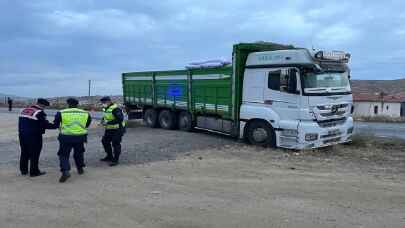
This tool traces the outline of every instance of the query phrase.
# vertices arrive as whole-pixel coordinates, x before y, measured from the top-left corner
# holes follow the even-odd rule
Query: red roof
[[[353,93],[353,100],[356,102],[363,101],[382,102],[380,101],[389,102],[405,102],[405,92],[403,92],[391,95],[384,95],[383,98],[377,93],[373,93],[362,91],[358,91]]]

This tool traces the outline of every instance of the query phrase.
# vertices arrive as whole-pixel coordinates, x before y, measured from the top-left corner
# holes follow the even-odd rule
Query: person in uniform
[[[13,107],[13,101],[9,96],[7,100],[8,105],[8,109],[10,113],[11,112]]]
[[[84,145],[87,141],[88,128],[91,123],[91,117],[88,112],[78,108],[79,100],[72,98],[67,99],[68,108],[62,110],[55,115],[54,123],[55,127],[59,128],[60,132],[58,138],[60,145],[58,153],[60,164],[60,170],[62,174],[59,180],[60,184],[66,182],[70,177],[70,153],[73,148],[74,151],[73,156],[77,170],[79,175],[83,175],[85,166],[84,159],[84,155],[85,149]]]
[[[40,155],[42,148],[43,144],[43,140],[42,136],[45,132],[46,129],[55,129],[53,125],[46,119],[46,115],[44,111],[44,108],[50,105],[48,101],[39,97],[36,104],[29,107],[23,109],[19,116],[19,121],[18,126],[20,146],[21,150],[20,163],[20,171],[22,175],[27,175],[29,172],[29,176],[34,177],[46,174],[40,170],[38,166]]]
[[[117,104],[113,103],[110,97],[104,97],[100,100],[103,107],[103,117],[100,123],[104,126],[105,130],[104,136],[102,138],[102,142],[106,155],[101,161],[108,162],[110,163],[110,166],[115,166],[119,164],[119,159],[121,152],[121,144],[122,138],[125,132],[125,123],[123,110],[119,108]]]

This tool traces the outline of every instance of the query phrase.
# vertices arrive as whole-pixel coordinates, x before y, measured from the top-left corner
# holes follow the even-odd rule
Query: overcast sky
[[[182,68],[191,61],[231,57],[232,44],[239,42],[247,42],[263,40],[308,47],[349,51],[352,55],[352,78],[357,79],[393,79],[405,77],[405,1],[343,1],[307,0],[297,1],[245,0],[113,0],[0,0],[0,93],[34,97],[38,96],[83,95],[87,94],[87,80],[94,80],[93,92],[97,94],[121,94],[120,73],[131,71],[173,69]]]

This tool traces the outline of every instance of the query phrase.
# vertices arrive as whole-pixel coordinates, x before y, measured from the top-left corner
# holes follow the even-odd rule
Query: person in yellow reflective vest
[[[104,97],[100,100],[103,107],[103,117],[101,123],[105,129],[105,133],[102,139],[102,143],[107,156],[100,161],[110,162],[110,166],[115,166],[119,164],[119,159],[121,152],[121,144],[122,138],[125,132],[125,125],[126,125],[123,111],[119,108],[117,104],[113,103],[110,97]]]
[[[79,175],[83,175],[85,166],[84,159],[84,155],[85,149],[84,145],[87,141],[88,128],[91,123],[91,117],[88,112],[78,108],[79,100],[72,98],[68,98],[67,103],[69,108],[62,110],[55,115],[54,124],[57,127],[59,127],[60,133],[58,137],[60,145],[58,153],[59,158],[60,162],[60,169],[62,174],[59,180],[60,183],[66,182],[66,180],[70,178],[70,153],[73,148],[74,154],[73,156],[77,170]]]

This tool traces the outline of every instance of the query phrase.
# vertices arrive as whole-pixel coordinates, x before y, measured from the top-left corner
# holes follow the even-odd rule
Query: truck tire
[[[179,113],[178,120],[178,128],[183,131],[187,131],[189,132],[193,130],[194,126],[191,114],[189,112],[183,111]]]
[[[144,121],[148,127],[155,128],[159,127],[158,120],[157,116],[158,116],[156,109],[150,108],[144,112]]]
[[[159,118],[158,118],[160,126],[164,129],[172,130],[173,129],[176,127],[176,114],[173,112],[169,110],[162,110],[159,114]]]
[[[254,121],[248,124],[247,133],[246,131],[247,135],[248,142],[254,145],[262,146],[266,147],[268,146],[273,148],[276,147],[276,141],[275,132],[271,125],[263,121]]]

